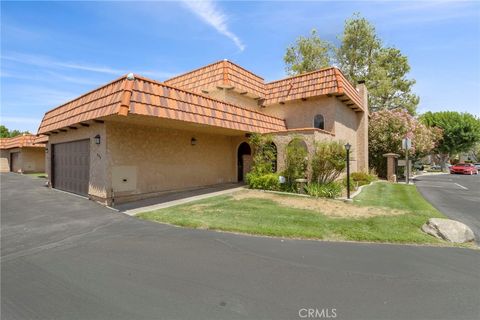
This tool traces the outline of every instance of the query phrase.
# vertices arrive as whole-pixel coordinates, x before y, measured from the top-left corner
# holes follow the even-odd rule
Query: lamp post
[[[350,199],[350,166],[349,161],[350,163],[349,155],[351,146],[348,142],[346,145],[345,143],[346,155],[347,175],[347,199]]]

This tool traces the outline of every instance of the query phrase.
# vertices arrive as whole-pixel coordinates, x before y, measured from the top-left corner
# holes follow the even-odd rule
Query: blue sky
[[[480,2],[373,1],[301,2],[269,1],[265,2],[220,2],[208,1],[200,2],[116,2],[112,1],[84,2],[9,2],[1,1],[1,123],[12,129],[36,131],[43,114],[50,109],[100,85],[129,72],[135,72],[154,79],[161,80],[221,59],[229,59],[271,81],[285,76],[283,57],[286,47],[300,35],[306,35],[315,27],[323,39],[336,42],[345,20],[355,12],[359,12],[372,22],[386,45],[398,47],[408,57],[412,69],[409,76],[417,80],[414,90],[421,98],[418,112],[446,110],[469,112],[480,116]]]

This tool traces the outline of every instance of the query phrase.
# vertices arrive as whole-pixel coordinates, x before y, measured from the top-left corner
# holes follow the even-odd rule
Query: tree
[[[22,131],[24,132],[15,129],[15,130],[10,131],[8,128],[3,125],[0,125],[0,137],[3,138],[8,138],[18,136],[24,134],[30,134],[29,131]]]
[[[353,84],[363,79],[369,91],[369,106],[371,111],[400,108],[406,109],[413,115],[420,99],[411,91],[415,81],[406,77],[410,69],[407,58],[397,48],[384,47],[373,25],[357,13],[346,21],[343,33],[339,36],[340,44],[338,48],[319,38],[314,29],[310,37],[299,37],[294,44],[288,47],[284,58],[287,72],[291,75],[295,75],[316,70],[332,65],[337,65]]]
[[[8,127],[7,129],[4,125],[0,125],[0,138],[8,138],[9,136],[9,132]]]
[[[442,133],[441,129],[428,127],[411,115],[405,110],[396,109],[394,110],[382,110],[371,114],[369,126],[369,158],[370,166],[376,170],[379,175],[385,177],[386,173],[386,159],[382,154],[393,152],[404,156],[405,152],[401,147],[402,139],[408,136],[412,141],[412,149],[409,150],[409,154],[413,159],[421,157],[431,152],[436,146],[436,142],[441,137]]]
[[[428,112],[422,115],[420,119],[424,124],[430,127],[442,129],[443,133],[435,150],[435,152],[439,154],[443,166],[449,158],[459,153],[467,152],[473,148],[476,144],[480,142],[480,120],[471,114],[448,111],[444,111],[442,112]]]
[[[410,114],[414,114],[419,101],[419,97],[411,93],[411,87],[415,84],[415,80],[408,80],[405,76],[410,70],[407,57],[401,54],[400,50],[393,48],[381,48],[371,68],[370,73],[366,81],[367,88],[369,89],[369,105],[371,111],[376,111],[384,109],[391,109],[400,108],[408,110]]]
[[[370,76],[372,67],[377,59],[378,53],[382,46],[381,41],[376,34],[374,26],[365,18],[361,18],[359,13],[355,13],[352,18],[346,20],[343,33],[339,38],[341,45],[335,50],[336,60],[340,68],[348,79],[355,84],[360,80],[367,80]]]
[[[310,37],[306,37],[300,36],[295,43],[289,46],[284,57],[284,61],[286,65],[286,70],[289,75],[295,75],[317,70],[323,68],[331,66],[331,44],[323,40],[317,35],[317,32],[314,28],[311,32]]]

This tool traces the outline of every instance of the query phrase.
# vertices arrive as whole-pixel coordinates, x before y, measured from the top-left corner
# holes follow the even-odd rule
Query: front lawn
[[[261,235],[313,239],[386,242],[399,243],[422,243],[439,244],[444,242],[423,233],[419,228],[431,217],[442,217],[444,216],[421,197],[415,186],[380,182],[365,188],[352,205],[340,201],[281,195],[252,190],[241,191],[231,195],[215,197],[182,205],[140,214],[138,218],[188,227],[218,230]]]

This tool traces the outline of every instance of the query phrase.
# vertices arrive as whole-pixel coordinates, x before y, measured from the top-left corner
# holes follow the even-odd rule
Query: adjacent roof
[[[226,60],[223,60],[194,70],[167,80],[163,83],[176,87],[199,93],[218,87],[235,87],[239,92],[249,93],[254,96],[263,98],[265,95],[265,90],[264,79],[245,69],[238,65]]]
[[[257,132],[262,133],[286,129],[284,120],[234,105],[210,98],[200,94],[176,88],[135,74],[133,81],[123,77],[56,108],[46,113],[40,125],[38,133],[43,134],[72,126],[79,123],[115,114],[126,115],[130,113],[184,121],[215,126],[248,132]]]
[[[249,93],[253,96],[263,99],[264,106],[300,99],[304,99],[326,95],[334,95],[350,107],[356,111],[360,111],[364,109],[361,99],[357,91],[344,76],[338,68],[332,67],[327,68],[267,83],[262,78],[243,68],[229,61],[223,60],[183,74],[165,81],[166,84],[176,87],[196,92],[208,91],[212,88],[221,87],[233,88],[242,93]]]
[[[356,111],[363,110],[363,104],[358,92],[348,81],[338,69],[334,67],[330,67],[312,72],[271,82],[266,84],[266,90],[267,94],[264,105],[268,105],[285,102],[298,99],[306,99],[312,97],[327,95],[334,95],[349,106]]]
[[[29,134],[25,134],[23,135],[22,135],[10,138],[1,138],[0,141],[0,149],[11,149],[15,148],[32,147],[45,147],[45,145],[43,144],[35,144],[35,139],[38,138],[34,135]]]

